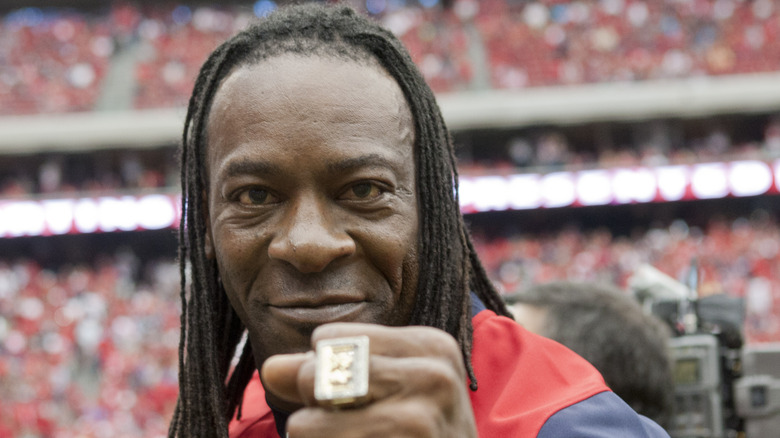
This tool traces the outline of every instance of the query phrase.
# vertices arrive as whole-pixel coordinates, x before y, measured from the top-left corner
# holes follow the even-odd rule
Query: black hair
[[[471,292],[475,293],[488,309],[508,316],[505,305],[488,278],[476,254],[459,208],[457,190],[458,177],[452,142],[433,94],[399,40],[391,33],[347,6],[325,6],[310,3],[280,9],[226,41],[211,54],[200,70],[188,107],[180,153],[183,213],[181,218],[179,246],[182,310],[179,352],[180,392],[168,436],[227,436],[227,422],[237,412],[240,417],[243,392],[256,368],[250,345],[247,341],[231,374],[231,362],[245,332],[244,325],[230,305],[219,279],[216,262],[205,255],[204,241],[207,228],[204,195],[207,191],[206,156],[206,126],[211,104],[222,80],[238,66],[255,64],[275,55],[294,53],[307,56],[328,56],[357,61],[373,58],[397,81],[411,110],[415,125],[415,153],[419,216],[418,258],[420,262],[416,299],[409,324],[431,326],[445,330],[458,340],[472,387],[476,391],[477,385],[471,365]]]

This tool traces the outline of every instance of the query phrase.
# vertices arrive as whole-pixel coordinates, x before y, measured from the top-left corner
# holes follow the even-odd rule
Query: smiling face
[[[239,67],[223,81],[213,101],[207,126],[208,218],[206,253],[217,261],[221,279],[231,303],[247,328],[258,368],[269,355],[309,350],[309,336],[316,326],[337,320],[402,325],[409,322],[417,284],[418,217],[414,157],[414,130],[410,111],[398,84],[375,62],[346,61],[316,56],[280,55],[253,65]]]

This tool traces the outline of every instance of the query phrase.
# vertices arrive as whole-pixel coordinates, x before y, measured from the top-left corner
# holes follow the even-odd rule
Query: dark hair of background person
[[[388,31],[346,6],[329,7],[312,3],[280,9],[226,41],[211,54],[200,70],[188,107],[180,153],[183,209],[179,236],[182,312],[182,327],[179,350],[180,392],[168,436],[227,436],[228,419],[240,408],[244,390],[256,367],[249,342],[245,343],[236,367],[229,377],[230,365],[246,329],[229,303],[219,278],[216,262],[207,258],[204,252],[207,213],[204,198],[208,186],[206,166],[207,119],[213,99],[222,80],[239,66],[256,64],[281,53],[331,57],[352,62],[375,58],[400,85],[414,117],[416,174],[419,215],[418,257],[420,261],[416,301],[409,324],[437,327],[446,331],[459,341],[473,390],[477,384],[471,366],[471,291],[490,309],[502,315],[509,315],[505,305],[488,278],[477,256],[461,216],[456,190],[458,178],[452,142],[433,94],[399,40]],[[191,285],[187,281],[187,271],[191,269]]]
[[[511,311],[514,304],[525,304],[541,309],[544,313],[539,334],[557,341],[571,349],[586,359],[600,371],[609,387],[639,413],[652,419],[662,426],[668,428],[673,415],[674,387],[672,363],[668,343],[671,334],[669,329],[660,319],[644,312],[639,303],[628,295],[613,285],[583,282],[559,281],[536,285],[505,297]]]

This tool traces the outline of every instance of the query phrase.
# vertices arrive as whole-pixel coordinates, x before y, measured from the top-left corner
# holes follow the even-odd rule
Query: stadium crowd
[[[0,97],[0,115],[12,115],[92,110],[100,92],[100,84],[109,67],[111,54],[114,48],[111,23],[103,17],[97,18],[78,12],[59,10],[48,14],[31,7],[6,14],[0,22]]]
[[[437,93],[486,88],[507,89],[542,86],[689,77],[776,71],[780,66],[780,48],[773,44],[780,31],[780,8],[771,0],[665,1],[613,0],[562,2],[558,1],[456,0],[447,9],[439,1],[400,1],[389,2],[353,1],[356,6],[374,15],[403,40]],[[214,46],[258,15],[266,14],[276,3],[265,0],[253,4],[236,2],[218,6],[192,5],[174,2],[121,2],[92,10],[24,8],[5,13],[0,22],[0,115],[94,110],[103,88],[132,87],[134,108],[183,106],[191,89],[197,69]],[[110,67],[127,68],[116,60],[130,54],[132,74],[116,75],[123,84],[106,83]]]
[[[475,18],[489,53],[493,87],[514,88],[530,86],[590,83],[610,81],[625,81],[758,72],[777,70],[780,51],[771,44],[779,28],[777,4],[769,0],[746,2],[732,0],[704,1],[632,1],[616,0],[564,2],[552,1],[518,2],[491,0],[480,2]]]
[[[203,7],[192,9],[186,6],[173,4],[151,7],[143,13],[137,13],[135,33],[138,39],[139,51],[139,60],[135,68],[135,78],[136,90],[134,107],[139,109],[163,107],[185,106],[196,76],[208,53],[220,43],[245,26],[251,18],[250,12],[237,8],[225,8]]]
[[[531,285],[562,279],[608,282],[628,289],[630,278],[641,265],[649,264],[673,278],[681,281],[687,278],[692,260],[697,260],[700,268],[699,291],[700,297],[721,294],[744,298],[747,311],[744,335],[747,343],[780,342],[780,226],[772,215],[762,210],[755,210],[748,216],[735,219],[716,218],[704,227],[689,226],[684,220],[677,220],[665,227],[655,226],[630,236],[616,235],[606,228],[584,231],[574,228],[565,229],[554,233],[507,235],[490,239],[475,232],[476,247],[492,279],[506,294]]]
[[[178,167],[175,157],[175,147],[155,149],[139,150],[114,150],[94,151],[87,153],[69,153],[38,155],[10,156],[0,156],[0,198],[18,198],[32,195],[55,196],[71,195],[80,193],[101,194],[116,194],[123,191],[159,191],[164,189],[178,187]]]
[[[32,260],[16,259],[0,261],[0,437],[148,437],[165,436],[170,415],[178,393],[177,354],[179,322],[178,293],[178,266],[171,260],[152,263],[145,283],[134,278],[138,262],[132,254],[125,252],[92,264],[63,266],[58,269],[44,269]]]
[[[649,167],[667,165],[740,160],[773,160],[780,157],[780,115],[771,115],[747,120],[725,122],[712,119],[707,127],[691,129],[686,133],[679,135],[685,128],[678,123],[658,120],[645,121],[634,127],[627,139],[582,137],[583,129],[567,130],[555,127],[533,128],[523,132],[511,132],[507,135],[490,138],[489,143],[479,135],[454,135],[459,152],[459,167],[462,174],[473,175],[535,171],[543,173],[562,169],[575,170],[591,168],[635,167],[640,166]],[[617,130],[619,123],[613,123],[609,129]]]

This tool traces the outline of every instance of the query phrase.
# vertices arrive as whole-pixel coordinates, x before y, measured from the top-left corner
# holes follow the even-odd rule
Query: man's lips
[[[344,321],[355,321],[359,315],[364,309],[367,303],[364,301],[349,301],[347,302],[307,303],[275,305],[269,305],[272,314],[277,318],[294,325],[302,325],[306,326],[319,325],[331,322]]]

